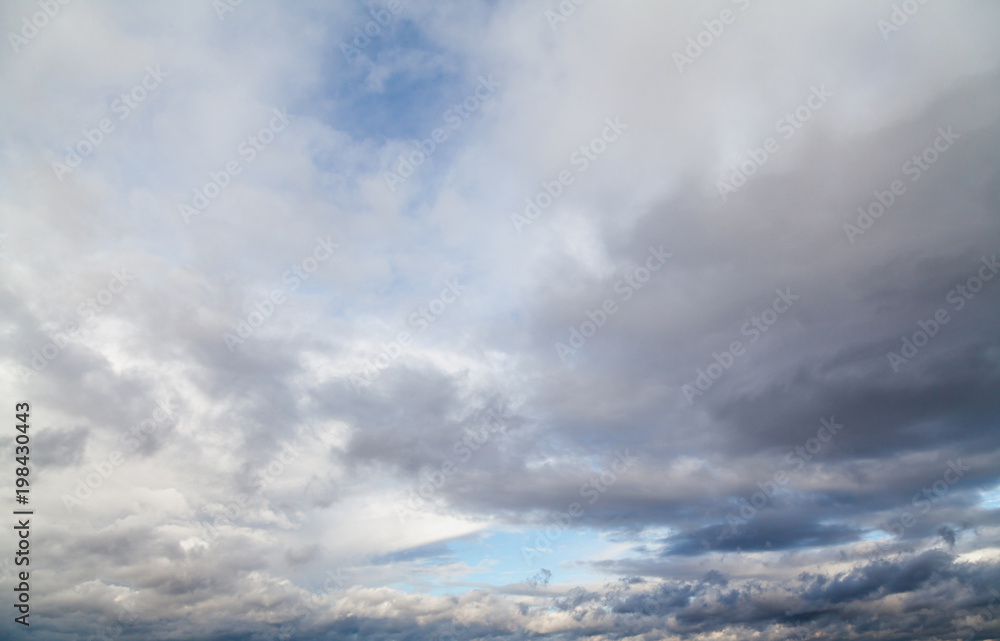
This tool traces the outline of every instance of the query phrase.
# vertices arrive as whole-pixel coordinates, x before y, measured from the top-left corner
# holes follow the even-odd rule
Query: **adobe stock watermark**
[[[236,8],[242,4],[243,0],[213,0],[213,8],[216,12],[219,20],[224,21],[228,13],[231,13],[235,12]]]
[[[85,324],[92,321],[120,295],[125,291],[131,281],[136,278],[134,274],[130,274],[127,268],[121,267],[112,271],[107,287],[101,289],[93,296],[87,298],[77,306],[76,311],[80,320],[65,323],[62,331],[49,334],[50,341],[31,351],[32,358],[29,362],[30,368],[18,365],[17,369],[22,382],[26,383],[38,373],[44,371],[50,362],[54,361],[73,340],[78,337]]]
[[[565,189],[575,181],[575,177],[571,169],[563,169],[557,173],[556,178],[550,181],[542,180],[541,185],[544,191],[539,192],[533,197],[525,197],[525,207],[522,214],[515,213],[510,216],[515,230],[520,234],[525,226],[530,225],[562,195]],[[606,118],[600,135],[592,138],[590,142],[581,146],[569,156],[569,161],[578,175],[584,173],[594,161],[598,160],[629,126],[621,122],[619,116],[612,119]]]
[[[780,151],[780,143],[775,137],[769,137],[763,141],[761,147],[748,149],[745,158],[736,165],[731,166],[731,172],[728,177],[718,180],[716,184],[717,189],[724,202],[728,200],[729,195],[736,192],[742,186],[767,163],[770,157]],[[775,129],[786,141],[792,138],[814,114],[823,108],[833,93],[825,88],[825,83],[817,87],[812,85],[811,92],[795,110],[787,113],[775,123]]]
[[[885,191],[876,189],[873,193],[874,199],[865,207],[857,207],[859,214],[856,225],[845,223],[843,228],[849,243],[854,244],[857,237],[861,236],[873,226],[874,222],[890,209],[898,198],[906,193],[907,187],[901,179],[894,179]],[[909,176],[912,183],[917,182],[938,160],[942,154],[950,149],[956,140],[961,139],[961,135],[955,134],[950,127],[937,129],[938,137],[920,154],[914,155],[902,165],[901,171],[904,176]]]
[[[391,23],[402,11],[404,3],[400,0],[391,0],[387,3],[386,8],[378,9],[369,6],[370,20],[363,25],[355,25],[354,29],[355,35],[352,46],[342,41],[339,46],[346,60],[350,62],[353,56],[355,60],[361,59],[363,50],[371,43],[372,39],[380,36],[383,29],[387,28]]]
[[[327,597],[331,596],[344,587],[347,582],[339,567],[335,573],[328,570],[321,590],[315,594],[311,593],[305,603],[297,603],[290,613],[292,620],[281,624],[273,634],[270,630],[255,632],[251,638],[255,641],[287,641],[295,637],[300,627],[320,611],[328,610],[330,604],[323,602]]]
[[[200,188],[194,188],[191,203],[179,203],[179,210],[184,222],[190,224],[192,217],[200,215],[231,183],[236,176],[242,173],[244,167],[237,157],[226,163],[221,169],[209,173],[210,181]],[[262,127],[254,134],[249,136],[238,144],[235,151],[249,165],[274,141],[278,134],[286,129],[290,122],[287,112],[276,107],[271,110],[274,115],[266,126]]]
[[[552,544],[559,539],[575,520],[582,518],[587,511],[580,502],[571,502],[565,512],[554,511],[547,516],[551,524],[535,536],[534,547],[522,547],[522,557],[529,568],[539,556],[550,553]],[[588,504],[592,505],[617,482],[620,476],[634,465],[638,458],[629,454],[629,449],[615,451],[615,457],[610,466],[610,470],[605,469],[582,484],[579,492],[581,497],[588,499]]]
[[[75,145],[67,145],[64,162],[53,161],[51,166],[55,177],[61,182],[66,174],[71,173],[82,164],[83,159],[95,152],[115,130],[115,123],[109,118],[102,118],[94,128],[81,129],[81,137]],[[110,109],[117,116],[119,122],[126,120],[132,112],[140,106],[152,92],[159,88],[164,78],[171,74],[162,70],[159,65],[146,67],[146,73],[140,82],[111,102]]]
[[[980,617],[987,623],[994,621],[1000,613],[1000,592],[995,588],[991,587],[989,591],[991,597],[987,603],[986,610]],[[973,641],[985,628],[985,624],[978,622],[972,623],[964,623],[957,631],[960,636],[960,641]]]
[[[557,11],[549,10],[545,11],[544,16],[547,20],[553,32],[557,31],[559,25],[567,21],[568,18],[576,12],[578,6],[584,4],[587,0],[561,0],[557,7]]]
[[[596,308],[585,313],[586,318],[580,324],[569,328],[567,343],[557,342],[553,345],[563,364],[570,364],[570,357],[574,355],[605,325],[609,318],[619,311],[619,303],[613,298],[607,298]],[[662,244],[658,249],[651,246],[644,264],[640,266],[615,283],[614,291],[621,295],[621,303],[629,301],[637,291],[650,281],[652,274],[660,270],[673,255],[664,251]]]
[[[682,52],[673,51],[673,59],[678,69],[679,73],[683,73],[685,67],[691,65],[697,59],[722,36],[727,26],[735,23],[738,15],[729,9],[723,9],[717,18],[710,19],[703,22],[705,29],[698,32],[695,36],[687,38],[687,46]],[[751,0],[732,0],[732,3],[738,5],[742,13],[751,6]]]
[[[943,499],[949,492],[951,487],[960,481],[967,472],[972,471],[971,467],[963,464],[960,457],[955,461],[949,460],[943,475],[928,486],[923,488],[914,494],[911,500],[912,507],[919,509],[921,514],[927,514],[930,510],[932,505]],[[917,522],[914,513],[907,510],[879,526],[881,530],[899,537]],[[880,539],[875,541],[876,552],[869,555],[869,561],[874,561],[881,558],[889,552]]]
[[[446,127],[434,128],[429,137],[416,142],[416,149],[398,156],[395,171],[385,171],[384,175],[388,188],[394,192],[397,186],[405,181],[436,152],[437,148],[449,139],[450,133]],[[501,87],[500,83],[496,82],[491,74],[486,77],[480,76],[479,83],[474,90],[459,103],[452,106],[443,113],[442,119],[453,131],[459,129],[465,121],[481,108],[484,103],[492,99],[497,89]]]
[[[703,369],[697,369],[697,375],[693,383],[682,385],[681,389],[690,407],[696,397],[701,396],[711,388],[718,379],[735,364],[736,359],[747,352],[741,341],[733,341],[727,350],[712,355],[714,362]],[[777,296],[770,307],[757,316],[753,316],[741,326],[740,334],[750,338],[748,345],[757,342],[777,321],[780,315],[788,311],[801,296],[792,294],[787,286],[784,290],[776,289]]]
[[[888,361],[894,373],[898,373],[901,367],[917,356],[920,350],[930,342],[951,319],[948,310],[943,307],[936,310],[931,320],[917,320],[918,329],[910,336],[901,336],[901,347],[898,353],[891,350],[887,355]],[[983,288],[984,284],[992,280],[1000,270],[1000,264],[997,260],[997,254],[993,254],[992,258],[981,256],[982,264],[974,275],[952,289],[946,294],[945,299],[956,313],[962,310]]]
[[[290,466],[302,456],[301,444],[297,442],[290,444],[285,442],[267,465],[251,473],[248,477],[256,491],[252,494],[240,493],[235,500],[221,506],[219,510],[224,516],[216,516],[212,523],[204,523],[206,530],[206,538],[209,542],[218,538],[221,534],[220,528],[231,525],[249,506],[252,499],[262,496],[265,490],[279,479]]]
[[[284,304],[287,299],[285,289],[273,288],[267,296],[254,302],[244,317],[240,318],[235,327],[235,333],[227,331],[222,333],[222,338],[230,353],[236,352],[237,347],[244,345],[265,322],[272,317],[278,307]],[[318,270],[321,264],[330,259],[341,244],[332,241],[332,235],[325,238],[318,236],[311,255],[307,255],[282,274],[282,281],[289,292],[294,292]]]
[[[380,353],[374,357],[365,361],[361,374],[352,374],[349,379],[356,394],[372,382],[397,359],[405,352],[413,337],[409,331],[403,330],[398,333],[395,339],[386,344],[382,344]],[[468,287],[460,285],[457,278],[446,280],[440,295],[432,299],[410,314],[407,320],[409,326],[416,329],[417,334],[422,333],[443,314],[448,307],[456,302]]]
[[[770,480],[756,482],[761,491],[753,493],[748,500],[741,497],[738,502],[740,504],[739,517],[731,512],[727,514],[726,521],[730,528],[731,534],[735,534],[740,526],[747,524],[764,508],[781,488],[789,482],[792,474],[800,472],[808,462],[824,448],[844,426],[836,422],[833,416],[828,419],[820,419],[821,426],[817,429],[815,437],[809,438],[804,445],[796,447],[785,455],[785,462],[792,470],[777,469]]]
[[[119,609],[114,622],[107,624],[99,633],[88,636],[84,641],[113,641],[122,635],[126,627],[135,623],[138,619],[140,614],[144,612],[144,608],[138,607],[136,603],[136,598],[134,594],[129,595],[116,598],[115,602],[119,604]],[[77,585],[74,589],[79,593],[81,586]]]
[[[93,465],[94,471],[77,478],[72,494],[63,493],[61,497],[65,510],[71,514],[94,494],[113,474],[115,470],[126,462],[125,453],[116,449],[98,463]],[[151,415],[131,428],[129,432],[121,436],[120,440],[128,445],[130,453],[135,451],[158,429],[175,415],[176,406],[168,399],[158,406]]]
[[[407,488],[403,499],[396,501],[394,508],[401,524],[405,524],[406,516],[425,508],[427,501],[432,501],[435,495],[455,473],[461,465],[466,463],[487,444],[499,441],[507,437],[507,421],[512,415],[504,404],[498,403],[496,407],[487,410],[485,424],[476,429],[466,429],[462,437],[455,440],[451,449],[456,459],[449,457],[435,470],[423,473],[423,477],[420,482]]]
[[[905,0],[899,4],[894,3],[888,19],[878,19],[877,26],[885,41],[887,42],[892,34],[900,30],[900,28],[909,22],[910,17],[914,16],[927,2],[927,0]]]
[[[40,11],[33,13],[30,17],[26,16],[22,17],[20,33],[8,32],[8,38],[15,56],[36,37],[45,26],[61,12],[63,6],[69,4],[72,0],[39,0],[38,5]]]

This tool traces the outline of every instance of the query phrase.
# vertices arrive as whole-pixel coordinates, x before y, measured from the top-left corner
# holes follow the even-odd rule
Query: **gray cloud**
[[[0,25],[20,38],[0,63],[0,103],[0,300],[4,398],[31,402],[32,623],[40,638],[264,639],[440,639],[799,638],[926,639],[998,636],[998,417],[1000,284],[992,266],[1000,249],[1000,51],[995,36],[1000,12],[988,3],[935,4],[846,2],[777,7],[746,0],[718,4],[465,2],[241,4],[71,3],[31,24],[44,6],[19,0],[0,7]],[[114,106],[156,64],[168,74],[123,116]],[[239,167],[187,222],[179,207],[212,190],[230,160]],[[482,76],[499,84],[489,101],[468,97]],[[385,180],[408,157],[415,171],[391,190]],[[75,149],[82,161],[59,179],[52,170]],[[264,131],[277,108],[289,113],[287,129]],[[739,173],[747,180],[723,199],[717,185]],[[523,549],[542,540],[544,559],[529,567]],[[599,137],[608,118],[626,125],[613,141]],[[326,259],[313,253],[319,237],[338,242]],[[635,463],[612,475],[615,457],[626,450]],[[527,207],[533,218],[518,233],[510,221]],[[2,634],[19,639],[25,632],[5,616]],[[795,113],[822,86],[824,103]],[[115,126],[86,150],[104,118]],[[5,586],[16,567],[0,564]],[[427,142],[443,126],[447,141]]]

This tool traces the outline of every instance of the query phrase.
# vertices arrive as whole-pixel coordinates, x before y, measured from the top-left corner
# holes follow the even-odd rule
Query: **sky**
[[[51,640],[648,641],[1000,639],[1000,39],[1000,5],[987,0],[925,1],[628,0],[242,1],[7,0],[0,5],[0,394],[5,410],[0,487],[7,510],[0,533],[3,638]],[[30,565],[17,565],[20,540],[16,510],[29,510]],[[21,432],[31,437],[28,465],[16,462]],[[16,493],[19,467],[28,467],[28,492]],[[15,430],[25,402],[29,429]],[[27,593],[28,619],[14,606]]]

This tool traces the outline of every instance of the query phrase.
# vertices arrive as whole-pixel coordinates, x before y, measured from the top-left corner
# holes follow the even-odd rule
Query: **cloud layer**
[[[1000,9],[989,2],[648,2],[198,2],[16,2],[0,7],[8,47],[0,59],[0,295],[3,398],[31,402],[32,634],[45,639],[643,639],[988,639],[1000,637],[1000,458],[1000,263],[1000,42]],[[10,607],[0,630],[27,638]],[[11,556],[0,565],[7,591],[16,584]],[[14,550],[17,536],[4,527],[3,549]],[[13,461],[15,442],[7,439],[0,454]],[[13,497],[13,471],[0,484]]]

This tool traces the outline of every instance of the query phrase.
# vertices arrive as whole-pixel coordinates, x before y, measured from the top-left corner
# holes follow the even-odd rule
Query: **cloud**
[[[6,398],[31,402],[32,622],[49,638],[302,638],[429,639],[524,638],[932,638],[995,634],[999,513],[982,499],[998,485],[996,431],[1000,379],[997,184],[1000,78],[996,6],[850,2],[779,8],[751,0],[719,3],[436,2],[340,3],[41,3],[18,0],[0,8],[8,49],[0,64],[0,308],[0,382]],[[545,540],[544,570],[524,557]],[[623,450],[635,463],[605,480]],[[6,618],[0,629],[17,639],[21,626]],[[18,444],[8,438],[0,453],[13,460]],[[17,567],[0,564],[6,582]]]

